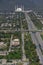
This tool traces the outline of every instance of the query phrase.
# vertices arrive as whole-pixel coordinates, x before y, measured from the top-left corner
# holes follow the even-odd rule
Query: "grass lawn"
[[[14,50],[14,51],[9,53],[6,57],[8,60],[13,59],[21,59],[22,56],[20,55],[22,55],[21,51],[22,53],[21,49],[18,49]]]

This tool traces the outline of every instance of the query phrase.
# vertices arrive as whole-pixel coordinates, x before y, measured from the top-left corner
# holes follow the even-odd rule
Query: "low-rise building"
[[[12,44],[10,45],[14,46],[18,46],[20,43],[19,39],[13,39],[12,42]]]
[[[4,44],[4,42],[0,42],[0,49],[2,49],[6,47],[8,45]]]

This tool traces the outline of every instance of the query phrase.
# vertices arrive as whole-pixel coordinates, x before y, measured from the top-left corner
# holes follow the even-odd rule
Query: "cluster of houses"
[[[13,39],[11,43],[11,48],[12,48],[16,47],[20,45],[20,40],[18,39]],[[6,45],[5,43],[1,41],[0,44],[0,49],[3,49],[7,47],[7,43]],[[2,50],[4,51],[0,50],[0,55],[7,55],[5,54],[9,51],[6,50]]]
[[[15,23],[11,24],[13,23],[7,23],[9,22],[0,24],[0,27],[13,27],[11,26],[15,27]]]

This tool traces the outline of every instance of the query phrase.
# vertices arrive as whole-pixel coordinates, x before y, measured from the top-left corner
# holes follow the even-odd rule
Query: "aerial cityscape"
[[[9,12],[0,12],[0,65],[43,65],[43,16],[38,14],[34,11],[32,9],[26,10],[25,9],[24,5],[19,5],[21,6],[15,5],[14,9],[16,9],[12,12],[7,13]]]

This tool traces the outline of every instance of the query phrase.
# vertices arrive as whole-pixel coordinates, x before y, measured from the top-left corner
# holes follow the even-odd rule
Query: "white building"
[[[12,44],[10,45],[14,46],[18,46],[20,43],[19,39],[14,39],[13,41],[12,39]]]
[[[22,12],[22,9],[20,8],[18,8],[14,11],[18,12]]]
[[[15,10],[16,12],[20,12],[24,11],[24,6],[20,5],[22,6],[20,7],[17,6],[19,5],[15,6]]]

